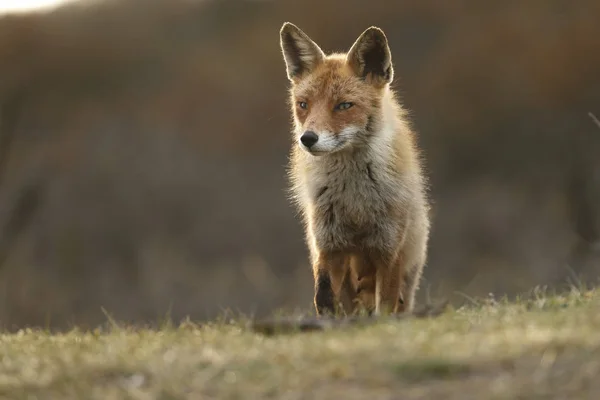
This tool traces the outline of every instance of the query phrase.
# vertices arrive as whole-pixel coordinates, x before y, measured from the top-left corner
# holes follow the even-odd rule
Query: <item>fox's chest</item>
[[[373,169],[369,164],[348,166],[326,171],[316,177],[311,187],[311,196],[314,206],[322,211],[331,210],[338,216],[346,219],[350,222],[360,223],[362,218],[382,208],[385,202],[384,198],[385,188],[376,178]]]
[[[357,245],[368,238],[375,238],[383,233],[381,229],[382,221],[386,221],[386,212],[390,209],[392,188],[387,179],[378,172],[370,162],[340,165],[320,171],[321,173],[313,176],[309,185],[309,195],[311,199],[313,217],[313,224],[317,238],[327,242],[335,242],[340,246],[350,246]]]

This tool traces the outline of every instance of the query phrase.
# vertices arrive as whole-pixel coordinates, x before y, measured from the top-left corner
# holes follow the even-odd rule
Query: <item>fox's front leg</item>
[[[404,300],[401,293],[402,279],[404,268],[404,261],[401,254],[399,259],[390,262],[383,259],[378,259],[375,263],[376,267],[375,278],[375,315],[386,315],[396,313],[402,306],[401,301]]]
[[[313,268],[315,288],[314,304],[318,315],[329,314],[335,314],[336,310],[336,306],[348,267],[346,263],[346,257],[340,252],[320,252],[316,258]]]
[[[415,296],[417,290],[421,279],[424,262],[422,261],[413,265],[413,267],[405,271],[403,279],[403,287],[402,289],[404,302],[402,304],[399,311],[408,312],[412,312],[414,308]]]
[[[358,280],[356,290],[357,298],[362,306],[369,315],[371,315],[375,309],[375,276],[365,276]],[[398,303],[396,311],[398,313],[406,311],[413,311],[409,303],[405,302],[404,295],[401,290],[401,293],[398,299]],[[408,300],[412,300],[411,296]],[[408,288],[406,293],[409,293]]]

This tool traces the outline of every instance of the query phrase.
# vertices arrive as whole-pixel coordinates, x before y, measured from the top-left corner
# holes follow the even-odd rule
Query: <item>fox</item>
[[[292,119],[292,145],[288,163],[289,193],[301,216],[314,280],[314,306],[318,316],[337,313],[356,314],[361,308],[371,315],[386,315],[413,311],[416,293],[419,287],[426,259],[430,228],[427,180],[424,171],[422,154],[416,143],[416,135],[408,118],[408,111],[399,101],[391,86],[394,78],[394,68],[387,38],[382,29],[372,26],[361,33],[346,53],[335,52],[327,54],[305,33],[291,22],[285,22],[280,30],[280,45],[289,82],[289,102]]]

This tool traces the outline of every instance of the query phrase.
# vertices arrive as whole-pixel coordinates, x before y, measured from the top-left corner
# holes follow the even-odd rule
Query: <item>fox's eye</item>
[[[339,103],[335,108],[338,110],[344,110],[348,109],[354,105],[353,103],[349,102],[341,102],[343,103]]]
[[[299,101],[301,102],[298,102],[299,107],[303,109],[306,109],[307,107],[307,103],[303,101]]]

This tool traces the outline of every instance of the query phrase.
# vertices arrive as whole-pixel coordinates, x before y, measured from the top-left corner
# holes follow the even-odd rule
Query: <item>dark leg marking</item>
[[[320,315],[328,313],[334,314],[335,310],[334,305],[334,295],[331,282],[331,278],[327,272],[320,272],[317,277],[315,285],[315,304],[318,314]]]

